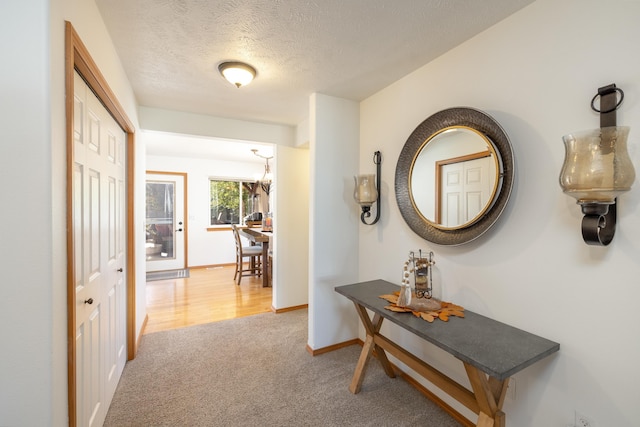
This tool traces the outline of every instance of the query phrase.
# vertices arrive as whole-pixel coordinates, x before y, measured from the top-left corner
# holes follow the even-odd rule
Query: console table
[[[394,378],[395,374],[385,352],[389,353],[478,415],[477,427],[505,427],[505,415],[502,409],[509,380],[512,375],[559,350],[559,344],[541,337],[466,310],[464,318],[450,317],[448,323],[437,320],[430,323],[409,313],[399,313],[384,309],[390,303],[378,296],[399,291],[400,287],[382,280],[376,280],[336,287],[335,291],[352,301],[366,331],[366,338],[349,389],[354,394],[360,391],[368,362],[375,350],[377,357],[388,376]],[[442,349],[462,361],[473,390],[466,388],[401,347],[379,332],[384,318]],[[367,309],[374,313],[372,319]]]

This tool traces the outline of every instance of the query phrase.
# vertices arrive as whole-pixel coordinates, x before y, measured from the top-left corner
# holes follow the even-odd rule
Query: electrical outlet
[[[581,413],[577,411],[575,411],[575,426],[578,427],[596,427],[596,426],[592,419]]]

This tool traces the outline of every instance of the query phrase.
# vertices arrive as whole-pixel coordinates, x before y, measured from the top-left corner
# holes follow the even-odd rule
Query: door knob
[[[84,301],[85,304],[89,304],[89,305],[93,304],[93,298],[90,298]]]
[[[175,231],[179,232],[182,232],[183,230],[184,229],[180,228]]]
[[[118,267],[117,272],[123,272],[123,268],[119,268]]]

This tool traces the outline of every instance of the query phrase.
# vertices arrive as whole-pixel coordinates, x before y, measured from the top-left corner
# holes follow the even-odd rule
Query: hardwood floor
[[[271,312],[272,300],[272,288],[262,288],[262,278],[248,277],[243,277],[239,287],[234,281],[234,266],[190,269],[190,278],[152,281],[146,283],[146,305],[148,318],[144,334],[257,314]]]

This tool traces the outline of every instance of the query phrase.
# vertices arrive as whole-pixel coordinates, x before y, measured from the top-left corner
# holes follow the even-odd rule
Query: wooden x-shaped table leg
[[[502,381],[493,377],[489,377],[481,371],[467,363],[464,363],[465,368],[473,390],[479,409],[477,427],[505,427],[505,415],[502,409],[508,387],[509,377]]]
[[[384,350],[374,343],[374,336],[379,333],[382,323],[384,319],[379,314],[375,314],[373,320],[371,320],[365,307],[358,304],[354,303],[357,312],[364,326],[366,333],[366,337],[349,389],[354,394],[359,393],[367,366],[373,352],[375,350],[377,357],[386,373],[389,377],[394,378],[395,374]]]
[[[483,372],[468,363],[463,363],[472,387],[473,394],[466,390],[462,392],[452,386],[457,385],[450,379],[443,380],[443,387],[453,387],[452,391],[456,398],[479,415],[476,427],[505,427],[505,415],[502,409],[506,394],[509,378],[501,380],[488,376]],[[354,302],[358,314],[366,331],[366,337],[349,389],[354,394],[359,393],[364,378],[368,363],[374,351],[384,370],[389,377],[394,378],[395,374],[384,349],[375,343],[376,339],[382,344],[389,341],[379,334],[384,318],[377,313],[371,320],[365,307]],[[440,379],[440,376],[427,371],[427,374],[435,375],[435,379]],[[394,355],[399,356],[394,351]]]

